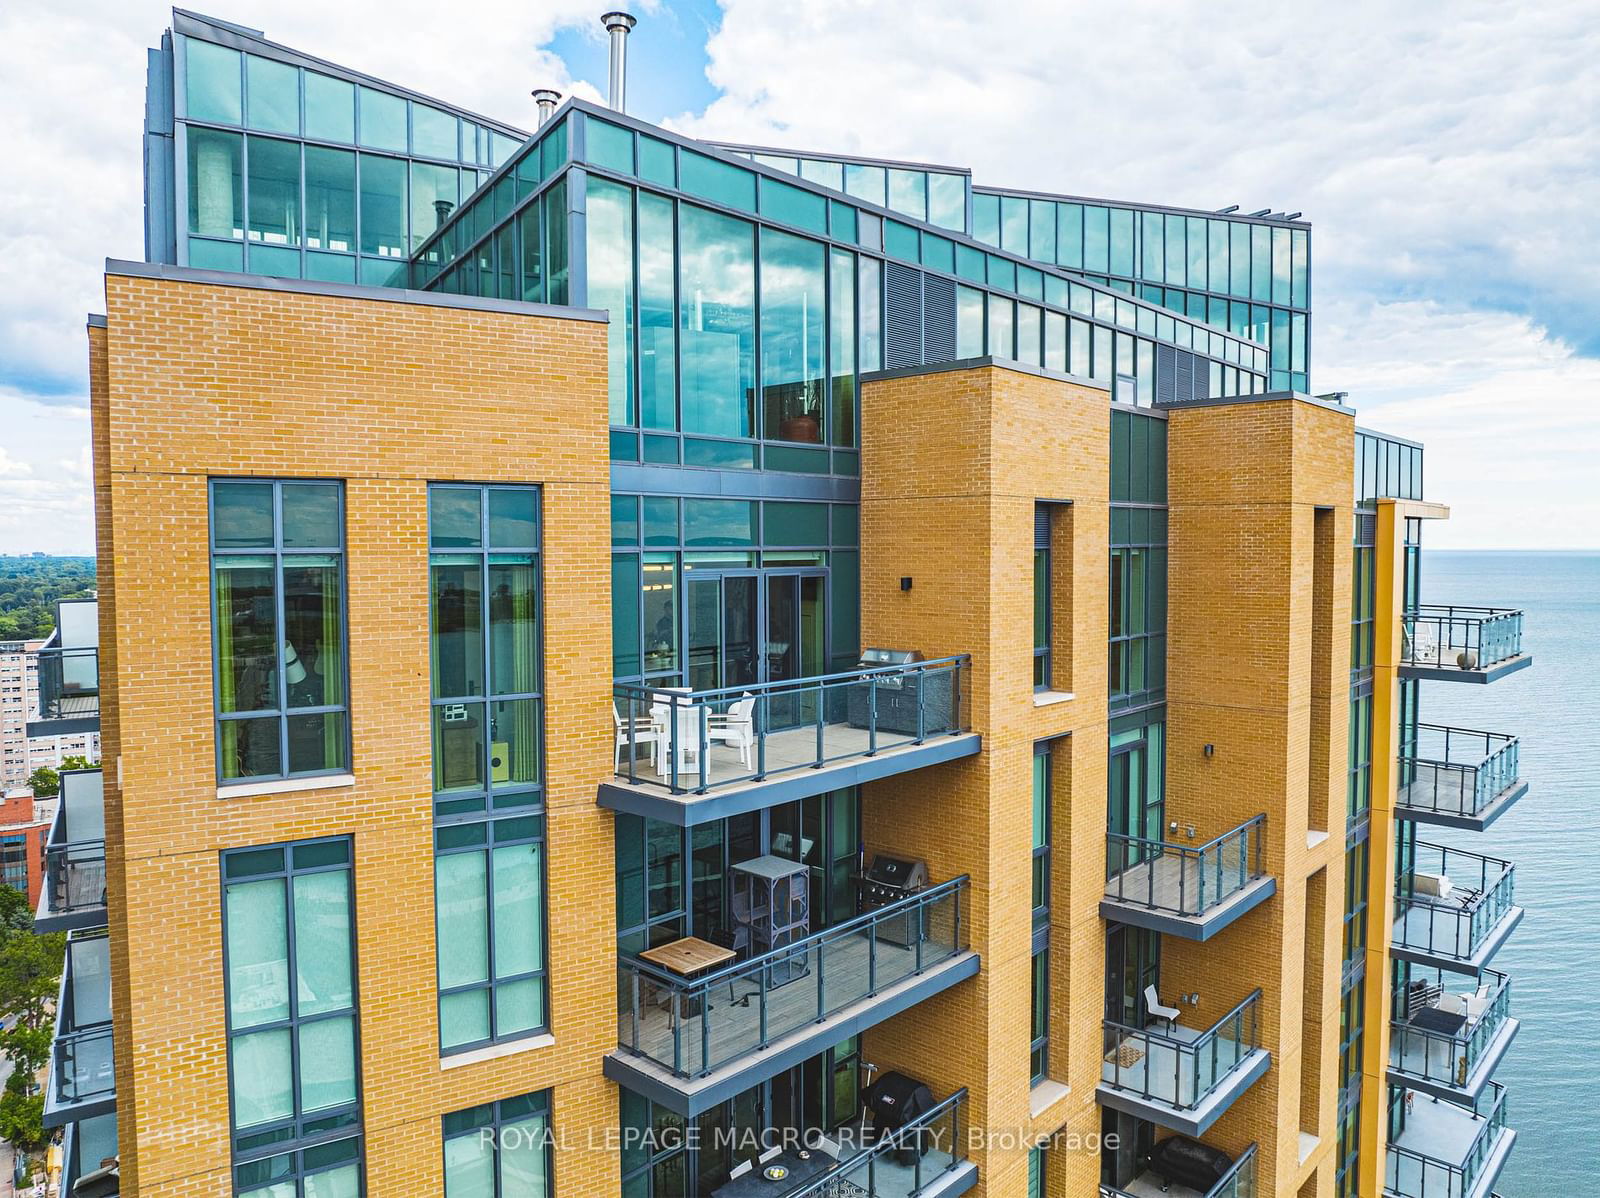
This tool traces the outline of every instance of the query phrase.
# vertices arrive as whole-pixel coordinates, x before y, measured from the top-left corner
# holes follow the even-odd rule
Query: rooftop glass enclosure
[[[267,41],[257,31],[176,11],[172,27],[152,55],[147,101],[147,257],[202,268],[350,283],[403,284],[408,255],[524,141],[523,132]]]
[[[572,101],[415,256],[412,285],[459,294],[558,299],[548,280],[563,277],[567,301],[611,312],[613,458],[620,461],[846,475],[857,473],[856,378],[874,370],[988,355],[1098,379],[1133,404],[1163,401],[1181,377],[1190,381],[1181,397],[1265,391],[1269,352],[1263,347],[1013,255],[988,251],[957,232],[578,101]]]

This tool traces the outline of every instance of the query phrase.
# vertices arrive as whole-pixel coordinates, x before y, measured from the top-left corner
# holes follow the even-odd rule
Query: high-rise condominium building
[[[1419,529],[1448,512],[1423,494],[1422,447],[1358,428],[1346,396],[1309,394],[1311,229],[1296,214],[1213,212],[976,187],[965,169],[696,141],[582,100],[546,105],[532,136],[181,11],[149,62],[147,262],[112,262],[88,331],[100,568],[99,681],[105,772],[67,776],[40,922],[74,931],[46,1118],[68,1128],[67,1177],[146,1197],[577,1196],[1245,1195],[1486,1198],[1514,1139],[1492,1072],[1518,1027],[1491,956],[1517,919],[1509,864],[1421,840],[1424,826],[1482,827],[1520,796],[1516,737],[1426,724],[1419,681],[1487,682],[1528,664],[1517,611],[1426,606]]]

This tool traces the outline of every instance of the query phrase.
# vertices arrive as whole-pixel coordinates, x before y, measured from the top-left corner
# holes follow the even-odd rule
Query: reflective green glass
[[[682,428],[689,432],[748,437],[753,433],[752,403],[754,382],[755,282],[753,228],[750,223],[689,205],[680,206],[680,294],[679,327],[682,370]]]
[[[456,167],[413,161],[410,165],[411,180],[410,197],[411,248],[414,252],[435,230],[443,225],[457,204],[460,172]]]
[[[1039,200],[1029,200],[1029,237],[1028,256],[1037,261],[1054,264],[1057,256],[1057,222],[1054,202]]]
[[[186,68],[185,89],[186,116],[193,120],[235,125],[242,124],[241,57],[239,51],[191,38],[184,38]]]
[[[830,255],[829,290],[829,339],[830,387],[829,442],[834,445],[853,446],[855,442],[856,349],[857,343],[855,292],[856,288],[856,267],[854,254],[834,249]]]
[[[1002,196],[1000,214],[1000,245],[1003,250],[1025,256],[1029,248],[1028,228],[1029,224],[1028,201],[1024,198],[1012,196]]]
[[[1109,209],[1098,206],[1085,206],[1084,211],[1083,269],[1098,273],[1106,273],[1109,267],[1110,249]]]
[[[305,132],[308,137],[331,141],[354,143],[354,116],[355,86],[351,83],[307,70],[304,75],[305,111]]]
[[[238,134],[191,127],[187,132],[189,231],[207,237],[238,238],[243,237],[243,138]]]
[[[779,181],[762,176],[759,180],[760,215],[770,220],[823,234],[827,232],[827,202],[824,197]]]
[[[1003,359],[1013,359],[1015,355],[1014,332],[1014,301],[991,294],[988,298],[988,316],[987,351],[990,356]]]
[[[1111,209],[1110,214],[1110,254],[1109,269],[1110,273],[1127,276],[1134,275],[1134,212],[1126,209]]]
[[[405,257],[406,198],[407,194],[407,163],[402,159],[363,154],[359,158],[360,192],[361,252],[397,259]]]
[[[646,135],[640,135],[638,145],[639,167],[639,178],[669,188],[675,186],[675,151],[671,144]]]
[[[356,222],[355,153],[307,144],[305,151],[305,241],[310,248],[351,252],[356,249]]]
[[[297,134],[300,130],[299,69],[291,65],[253,55],[245,55],[247,110],[247,124],[251,129],[273,132]]]
[[[640,639],[640,560],[638,554],[615,554],[612,559],[611,594],[613,629],[613,678],[637,677],[641,672]]]
[[[642,190],[638,194],[638,231],[637,248],[639,335],[638,369],[641,422],[647,428],[671,429],[676,427],[674,272],[675,265],[673,203],[668,199]]]
[[[843,190],[843,164],[838,162],[810,159],[800,159],[798,163],[800,177],[836,190]]]
[[[882,264],[876,259],[861,257],[858,261],[858,302],[859,322],[858,345],[858,368],[863,374],[881,369],[882,331],[881,319],[882,303],[881,285]]]
[[[1250,226],[1242,222],[1230,222],[1228,227],[1230,260],[1228,277],[1229,281],[1228,292],[1234,296],[1247,297],[1250,292]]]
[[[1083,233],[1083,205],[1062,203],[1057,205],[1057,260],[1059,264],[1074,269],[1083,267],[1084,244]]]
[[[281,488],[282,530],[284,548],[316,548],[337,550],[342,542],[340,504],[340,488],[334,483],[284,483]]]
[[[681,190],[726,206],[751,212],[755,211],[756,174],[743,168],[683,149],[680,153]]]
[[[300,154],[301,143],[251,136],[247,141],[249,204],[249,239],[275,245],[295,246],[300,242],[301,173]]]
[[[762,353],[761,380],[767,439],[816,443],[822,441],[824,357],[827,336],[825,314],[825,251],[822,244],[763,227],[760,235],[761,321]]]
[[[1041,341],[1042,333],[1041,320],[1042,314],[1041,309],[1029,304],[1018,304],[1017,309],[1017,346],[1016,357],[1018,361],[1024,364],[1037,367],[1041,364]]]
[[[633,189],[599,177],[589,180],[586,224],[590,306],[608,311],[608,374],[610,422],[616,425],[634,424],[633,392],[634,276]]]
[[[984,293],[974,288],[957,286],[957,359],[962,360],[980,357],[984,354]]]
[[[927,176],[925,172],[891,167],[888,171],[888,208],[918,220],[927,220]]]
[[[685,499],[683,503],[684,544],[691,547],[755,545],[758,541],[755,504],[746,501],[710,499]]]
[[[766,544],[776,546],[824,546],[828,544],[828,505],[818,503],[795,503],[768,501],[763,506],[763,539]]]
[[[586,119],[585,130],[588,160],[598,166],[628,175],[634,174],[634,135],[632,131],[591,116]]]
[[[920,262],[920,238],[917,230],[898,221],[888,220],[884,224],[884,250],[888,254],[908,262]]]
[[[855,164],[846,164],[844,174],[844,189],[849,195],[882,207],[887,207],[887,175],[884,167]]]
[[[412,151],[417,155],[454,160],[458,158],[458,118],[451,114],[421,103],[413,103],[412,108]]]
[[[364,86],[359,88],[359,123],[360,145],[404,153],[407,149],[407,102],[399,97]]]
[[[967,179],[961,175],[936,172],[929,172],[928,177],[928,221],[937,226],[955,231],[966,231],[966,195]]]
[[[1272,300],[1272,229],[1264,225],[1252,225],[1251,230],[1251,283],[1250,294],[1256,300],[1265,302]]]
[[[998,247],[1000,242],[1000,197],[994,194],[975,192],[973,196],[973,235],[975,239],[987,245]]]

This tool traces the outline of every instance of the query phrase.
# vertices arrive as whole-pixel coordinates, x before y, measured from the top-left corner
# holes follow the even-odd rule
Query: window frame
[[[354,1140],[359,1195],[366,1193],[359,948],[355,876],[355,838],[342,835],[225,849],[218,854],[224,1031],[228,1099],[230,1175],[234,1193],[249,1193],[267,1183],[252,1183],[247,1190],[238,1183],[239,1169],[291,1155],[290,1175],[274,1179],[293,1181],[298,1192],[307,1175],[304,1152]],[[281,878],[287,960],[286,988],[290,1014],[285,1018],[236,1031],[231,1027],[230,952],[228,897],[231,886]],[[293,882],[295,877],[341,872],[346,878],[351,999],[349,1007],[300,1017]],[[289,1032],[289,1084],[294,1111],[288,1118],[256,1125],[240,1133],[236,1125],[234,1043],[238,1038],[280,1028]],[[302,1108],[299,1030],[306,1025],[346,1018],[351,1022],[354,1095],[351,1103],[306,1114]],[[228,877],[229,859],[273,849],[282,852],[280,868]],[[300,866],[295,863],[295,850],[330,844],[344,844],[345,856],[342,862]],[[306,1124],[328,1124],[307,1131]]]
[[[348,502],[344,479],[216,476],[208,479],[208,599],[210,612],[214,758],[215,779],[219,789],[250,786],[291,780],[346,776],[354,773],[350,671],[350,642],[348,558]],[[226,557],[272,557],[275,635],[278,648],[273,680],[279,702],[275,708],[224,713],[221,707],[222,676],[217,599],[217,561]],[[285,557],[336,555],[338,565],[341,644],[340,648],[344,703],[289,707],[283,686],[287,670],[284,653],[285,603],[283,578]],[[269,547],[217,547],[217,484],[264,484],[272,487],[273,546]],[[283,486],[299,484],[332,485],[338,498],[339,545],[332,548],[298,546],[287,550],[283,544]],[[272,716],[278,721],[279,772],[230,778],[224,777],[222,723]],[[289,771],[288,722],[292,716],[342,714],[342,765],[311,771]]]

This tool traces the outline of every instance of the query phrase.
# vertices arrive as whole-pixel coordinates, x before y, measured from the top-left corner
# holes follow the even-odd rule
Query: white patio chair
[[[1156,988],[1152,985],[1147,987],[1144,992],[1144,996],[1148,1014],[1156,1018],[1164,1020],[1167,1024],[1167,1029],[1169,1034],[1175,1030],[1175,1023],[1181,1012],[1179,1008],[1166,1006],[1160,1003]]]
[[[651,718],[656,727],[660,750],[657,754],[657,773],[664,778],[671,777],[672,761],[676,758],[680,786],[698,777],[700,764],[700,717],[698,705],[687,702],[674,703],[658,702],[652,705]],[[686,697],[690,692],[685,688],[665,688],[669,690],[680,690]],[[676,714],[676,727],[672,727]]]
[[[752,768],[751,753],[754,743],[754,710],[756,701],[753,696],[747,695],[733,703],[725,714],[711,713],[708,717],[707,737],[708,743],[720,742],[737,750],[743,767]]]
[[[625,720],[621,715],[615,699],[612,700],[615,735],[614,773],[620,773],[620,757],[622,749],[631,742],[635,747],[648,746],[650,766],[655,767],[658,751],[657,747],[661,740],[660,730],[653,720],[634,717]]]

